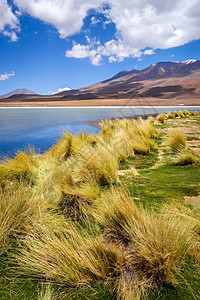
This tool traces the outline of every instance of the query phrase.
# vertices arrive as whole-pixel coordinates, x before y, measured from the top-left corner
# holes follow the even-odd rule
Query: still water
[[[125,106],[121,107],[81,107],[43,108],[0,108],[0,156],[12,156],[20,149],[28,148],[30,146],[34,146],[38,151],[43,152],[49,148],[59,140],[63,131],[68,130],[73,133],[80,132],[81,130],[89,132],[98,132],[98,129],[87,124],[87,122],[99,119],[119,117],[127,117],[147,114],[151,114],[179,110],[200,111],[200,106],[196,107],[188,107],[184,106],[174,107],[154,107],[150,106],[140,107],[132,107]]]

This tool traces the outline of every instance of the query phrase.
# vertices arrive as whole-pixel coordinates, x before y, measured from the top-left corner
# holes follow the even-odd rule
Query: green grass
[[[200,180],[200,174],[198,166],[180,166],[164,165],[152,170],[140,170],[141,177],[137,177],[130,185],[130,180],[123,179],[126,181],[133,196],[139,198],[141,198],[137,201],[145,206],[159,206],[167,202],[174,201],[184,201],[184,196],[197,196],[200,192],[200,188],[199,184]]]

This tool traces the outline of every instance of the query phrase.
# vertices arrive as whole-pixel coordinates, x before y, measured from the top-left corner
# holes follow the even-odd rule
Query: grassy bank
[[[200,138],[199,134],[200,114],[184,111],[158,115],[155,120],[152,116],[145,120],[141,119],[135,120],[126,119],[101,121],[101,132],[97,135],[85,133],[74,135],[68,132],[64,132],[61,140],[48,151],[39,156],[32,148],[26,152],[19,152],[14,159],[3,159],[0,166],[0,299],[7,299],[93,299],[198,299],[200,287],[199,281],[200,247],[200,175],[199,168]]]

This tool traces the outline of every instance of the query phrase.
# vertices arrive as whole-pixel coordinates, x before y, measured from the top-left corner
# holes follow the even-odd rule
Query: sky
[[[59,91],[83,87],[109,78],[122,70],[141,69],[160,61],[184,61],[191,58],[200,59],[200,0],[108,0],[104,1],[100,0],[0,0],[0,95],[4,94],[18,88],[27,88],[39,94],[51,94]]]

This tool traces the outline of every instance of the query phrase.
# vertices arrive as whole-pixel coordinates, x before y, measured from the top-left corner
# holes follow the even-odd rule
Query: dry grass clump
[[[186,222],[189,222],[192,227],[195,234],[195,243],[192,244],[189,249],[189,254],[195,259],[196,263],[196,264],[200,265],[200,214],[199,210],[192,210],[187,206],[175,203],[173,204],[165,204],[163,208],[163,211],[165,211],[165,214],[170,216],[176,214],[176,217],[180,219],[183,223],[187,220]]]
[[[165,115],[163,114],[159,114],[156,119],[157,119],[158,122],[162,124],[165,122]]]
[[[145,138],[144,136],[134,135],[133,137],[132,135],[133,144],[133,148],[135,153],[139,154],[143,154],[144,155],[149,153],[151,149],[155,149],[157,146],[154,140]]]
[[[147,120],[145,121],[140,118],[137,120],[132,120],[132,121],[129,126],[128,131],[132,145],[131,145],[135,153],[141,154],[145,154],[149,153],[151,149],[156,148],[155,138],[159,137],[157,131],[152,123]]]
[[[59,285],[64,285],[72,288],[88,286],[97,283],[101,280],[108,280],[114,276],[118,270],[118,265],[122,264],[122,259],[118,251],[115,247],[107,245],[100,239],[90,237],[87,233],[86,236],[81,236],[76,229],[72,229],[76,226],[69,223],[66,228],[56,233],[48,227],[41,228],[39,234],[32,233],[24,242],[23,247],[21,247],[20,252],[16,257],[22,271],[25,276],[39,278],[44,281],[47,280]]]
[[[172,119],[173,117],[173,113],[169,112],[166,114],[168,119]]]
[[[89,180],[97,183],[99,186],[112,184],[118,181],[118,177],[117,173],[119,162],[117,155],[114,149],[109,145],[104,143],[100,143],[93,147],[86,147],[79,152],[79,156],[77,158],[77,164],[72,170],[73,175],[77,182],[86,182]]]
[[[109,139],[112,135],[115,130],[116,130],[115,121],[114,121],[110,119],[107,119],[102,121],[101,120],[100,125],[101,129],[100,136],[104,137],[102,138],[105,139]]]
[[[179,271],[188,250],[194,242],[194,235],[193,226],[186,217],[184,221],[176,217],[176,213],[170,216],[164,212],[157,214],[148,212],[137,208],[130,197],[117,191],[112,194],[113,200],[106,213],[104,222],[105,226],[105,237],[111,244],[116,245],[122,252],[124,263],[121,267],[116,289],[119,299],[131,299],[135,298],[139,299],[142,295],[147,287],[159,287],[165,285],[173,285],[176,283],[175,276]]]
[[[196,240],[195,229],[195,221],[191,222],[191,218],[189,214],[181,213],[178,209],[170,207],[170,212],[164,208],[161,213],[149,212],[137,207],[130,196],[123,190],[119,188],[110,190],[103,200],[101,216],[104,215],[103,219],[99,217],[99,222],[102,223],[104,237],[100,236],[93,237],[87,230],[77,230],[75,224],[69,221],[58,228],[54,223],[55,222],[46,224],[42,223],[38,224],[37,230],[32,231],[27,238],[25,238],[18,254],[16,254],[16,259],[19,265],[20,271],[24,276],[31,278],[36,278],[42,281],[49,281],[60,286],[66,286],[72,288],[79,288],[96,284],[102,281],[111,283],[112,288],[112,292],[116,294],[116,298],[125,300],[134,299],[140,299],[148,287],[158,288],[168,285],[176,285],[175,275],[179,272],[184,260],[185,256],[194,244]]]
[[[37,171],[39,158],[34,149],[30,149],[27,151],[19,151],[16,155],[16,157],[12,159],[8,159],[8,158],[1,162],[0,169],[0,182],[2,183],[6,181],[18,181],[18,182],[23,179],[27,181],[34,181],[35,179],[35,175]]]
[[[10,244],[10,240],[15,237],[23,236],[24,234],[28,232],[30,226],[36,218],[39,218],[39,208],[37,200],[31,198],[26,188],[21,187],[17,190],[7,187],[3,189],[5,190],[0,189],[0,254],[9,248]]]
[[[42,155],[43,158],[46,159],[51,158],[59,161],[63,161],[67,159],[70,155],[71,157],[72,149],[71,150],[72,146],[73,135],[69,132],[64,132],[60,141],[58,142]]]
[[[168,137],[166,141],[166,145],[169,147],[172,152],[176,153],[181,151],[182,150],[186,149],[186,141],[184,133],[181,129],[177,128],[172,128],[169,132]]]
[[[73,139],[72,144],[72,152],[76,153],[77,152],[83,147],[89,145],[89,146],[93,146],[97,143],[98,139],[97,135],[81,131],[81,132],[76,134]]]
[[[156,123],[155,122],[155,119],[151,116],[149,116],[147,120],[152,124]]]
[[[134,156],[134,145],[129,132],[127,130],[120,128],[119,130],[114,133],[112,138],[110,140],[110,144],[114,150],[120,162],[121,162],[125,161],[127,157],[132,156]]]
[[[185,149],[181,151],[173,158],[173,163],[176,165],[189,165],[191,164],[198,165],[200,162],[199,156],[189,149]]]
[[[65,216],[66,217],[77,221],[82,222],[89,220],[91,220],[94,216],[95,212],[97,208],[97,200],[100,195],[100,191],[98,186],[95,182],[90,182],[84,183],[79,186],[75,185],[69,185],[68,183],[64,183],[64,181],[63,181],[61,189],[62,189],[62,195],[60,198],[58,203],[61,210]]]
[[[180,118],[184,118],[185,116],[185,115],[182,111],[178,111],[177,113],[179,117]]]
[[[183,113],[186,117],[189,117],[191,115],[189,111],[188,110],[184,110]]]

